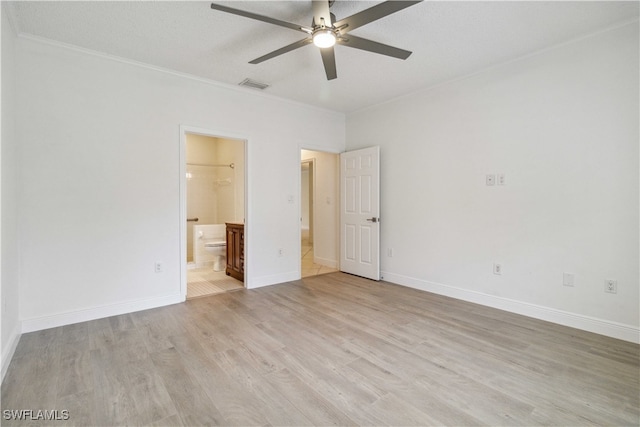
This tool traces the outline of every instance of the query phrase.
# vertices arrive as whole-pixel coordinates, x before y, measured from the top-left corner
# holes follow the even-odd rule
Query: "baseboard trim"
[[[264,276],[258,277],[253,277],[247,285],[247,289],[253,289],[266,286],[298,280],[300,279],[300,271],[290,271],[290,272],[273,275]]]
[[[22,333],[26,333],[87,321],[149,309],[160,307],[183,302],[182,296],[178,293],[165,296],[102,306],[35,318],[27,319],[22,319]]]
[[[336,260],[332,260],[314,256],[314,258],[313,262],[316,264],[324,266],[331,268],[337,268],[338,264]]]
[[[2,383],[11,361],[14,355],[19,341],[21,336],[20,331],[21,327],[19,323],[12,333],[8,343],[7,348],[3,348],[2,355],[0,382],[0,384]]]
[[[477,292],[388,272],[381,272],[384,281],[408,287],[454,298],[530,317],[619,339],[640,344],[640,328],[628,325],[587,316],[524,302]]]

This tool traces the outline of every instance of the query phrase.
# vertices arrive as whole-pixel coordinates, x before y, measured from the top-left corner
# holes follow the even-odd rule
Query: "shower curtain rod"
[[[196,166],[215,167],[228,167],[232,169],[234,169],[235,165],[234,163],[226,164],[207,164],[191,163],[187,163],[188,166]]]

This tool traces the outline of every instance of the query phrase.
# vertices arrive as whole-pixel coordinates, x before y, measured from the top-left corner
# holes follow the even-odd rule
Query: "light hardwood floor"
[[[254,290],[244,290],[195,299],[176,305],[26,334],[21,339],[2,386],[2,409],[69,410],[70,420],[41,423],[49,425],[421,425],[639,425],[639,346],[629,343],[403,287],[334,273]],[[40,425],[36,423],[1,420],[3,425]]]

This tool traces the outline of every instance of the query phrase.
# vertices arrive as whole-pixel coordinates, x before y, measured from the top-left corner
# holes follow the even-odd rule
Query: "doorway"
[[[339,192],[339,154],[301,149],[300,176],[300,211],[301,277],[304,278],[338,271],[338,234],[339,214],[338,210]]]
[[[246,174],[245,161],[246,141],[241,139],[218,136],[198,130],[183,128],[181,143],[181,261],[182,268],[181,285],[183,296],[188,299],[232,291],[245,288],[243,276],[239,280],[228,274],[227,263],[227,224],[239,224],[244,229],[246,197]]]

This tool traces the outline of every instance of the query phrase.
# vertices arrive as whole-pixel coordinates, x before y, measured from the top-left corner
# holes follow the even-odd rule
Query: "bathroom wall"
[[[187,221],[187,262],[193,262],[193,240],[194,224],[217,224],[217,209],[218,199],[214,187],[214,181],[217,176],[216,168],[193,165],[197,164],[216,164],[216,153],[215,138],[193,134],[186,134],[187,188],[187,218],[198,218],[198,222]]]
[[[187,262],[195,262],[193,239],[195,225],[210,224],[221,224],[232,221],[244,221],[244,141],[239,140],[219,138],[195,134],[186,134],[187,188],[187,218],[198,218],[197,222],[187,221]],[[229,165],[234,164],[234,168],[226,167],[211,167],[202,165]]]
[[[216,168],[217,174],[217,179],[215,186],[219,201],[225,201],[217,203],[217,221],[221,223],[235,221],[244,222],[244,204],[245,199],[244,194],[244,180],[245,176],[244,157],[244,141],[232,139],[215,138],[215,162],[219,164],[234,164],[234,168]]]

